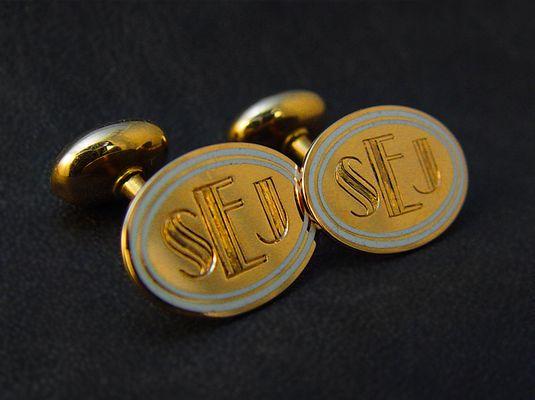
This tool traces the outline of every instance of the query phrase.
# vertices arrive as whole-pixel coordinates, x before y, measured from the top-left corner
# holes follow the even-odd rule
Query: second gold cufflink
[[[411,108],[398,106],[379,106],[356,111],[331,125],[312,142],[310,133],[317,131],[318,122],[325,112],[324,102],[317,94],[307,91],[289,91],[260,100],[241,114],[232,125],[228,136],[230,141],[248,141],[266,144],[283,152],[301,164],[302,177],[300,186],[306,207],[319,226],[333,237],[352,248],[375,253],[393,253],[414,249],[427,243],[442,233],[456,218],[465,200],[468,182],[467,168],[463,151],[452,133],[439,121],[427,114]]]

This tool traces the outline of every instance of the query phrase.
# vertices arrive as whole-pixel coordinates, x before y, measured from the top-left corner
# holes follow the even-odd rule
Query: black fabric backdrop
[[[1,144],[0,389],[0,398],[211,398],[508,399],[533,399],[535,369],[533,294],[535,220],[534,47],[533,9],[515,3],[494,8],[479,5],[436,7],[420,3],[160,4],[5,4],[0,5],[0,130]],[[321,234],[315,256],[295,284],[269,305],[241,317],[227,320],[198,320],[163,312],[141,296],[122,268],[119,239],[126,204],[115,204],[83,211],[64,204],[49,193],[49,168],[62,146],[86,130],[106,122],[135,117],[154,120],[169,134],[171,159],[201,146],[221,142],[234,115],[260,97],[293,88],[308,88],[323,95],[329,107],[328,123],[359,108],[381,104],[401,104],[424,110],[442,120],[455,134],[466,152],[471,182],[466,205],[455,223],[441,238],[418,250],[395,256],[369,255],[347,249]]]

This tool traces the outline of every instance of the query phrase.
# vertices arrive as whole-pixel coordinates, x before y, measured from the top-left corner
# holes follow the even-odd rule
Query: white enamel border
[[[441,229],[454,213],[458,212],[459,206],[462,201],[466,182],[467,171],[462,150],[449,131],[418,113],[399,110],[382,110],[369,113],[355,119],[347,121],[332,132],[316,151],[316,154],[326,154],[319,161],[311,164],[306,176],[308,187],[307,196],[312,208],[322,222],[328,229],[337,235],[353,243],[370,248],[387,249],[411,245]],[[334,153],[346,140],[372,127],[385,124],[404,124],[414,126],[427,132],[441,142],[447,149],[453,162],[454,176],[451,189],[440,207],[430,216],[419,224],[404,230],[384,233],[377,233],[360,230],[349,225],[335,216],[328,206],[327,202],[323,196],[323,178],[328,163]],[[372,122],[351,130],[355,125],[385,117],[392,119]],[[417,231],[432,223],[433,226],[416,235],[405,237],[401,237]],[[437,222],[436,220],[447,207],[448,211]],[[408,118],[418,120],[416,122],[398,118]],[[314,177],[319,167],[318,178]],[[336,143],[327,152],[332,143]],[[388,241],[376,239],[390,239]]]

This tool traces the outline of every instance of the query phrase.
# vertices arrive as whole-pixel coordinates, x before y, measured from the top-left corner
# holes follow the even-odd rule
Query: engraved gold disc
[[[358,111],[343,118],[326,129],[314,142],[306,156],[303,168],[303,192],[307,206],[319,225],[335,238],[354,248],[375,253],[394,253],[416,248],[430,241],[444,231],[454,221],[462,206],[466,195],[468,180],[466,162],[460,145],[448,129],[436,119],[422,112],[410,108],[397,106],[379,106]]]
[[[315,230],[308,217],[300,211],[295,194],[295,183],[299,177],[296,164],[285,156],[264,146],[241,143],[229,143],[205,147],[187,154],[170,163],[149,180],[138,193],[130,206],[123,227],[122,242],[123,258],[128,271],[138,284],[164,303],[185,312],[213,316],[230,316],[250,310],[270,300],[291,284],[309,261],[315,247]]]

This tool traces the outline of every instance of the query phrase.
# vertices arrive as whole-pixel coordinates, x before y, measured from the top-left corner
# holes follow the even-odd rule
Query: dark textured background
[[[476,5],[435,8],[421,3],[341,4],[68,4],[4,4],[0,5],[0,207],[2,224],[0,250],[0,398],[16,398],[284,398],[288,397],[382,399],[533,399],[535,383],[534,321],[535,157],[534,107],[535,73],[533,10],[516,3],[495,9]],[[316,254],[298,281],[274,302],[245,316],[223,321],[197,320],[162,312],[140,295],[121,267],[119,238],[125,203],[84,211],[65,205],[49,193],[49,168],[61,147],[82,132],[99,124],[131,116],[154,120],[168,132],[171,159],[197,147],[224,141],[226,129],[237,112],[262,96],[293,88],[308,88],[323,94],[329,107],[329,122],[362,107],[380,104],[399,104],[419,108],[439,118],[454,132],[466,152],[471,180],[466,205],[454,225],[439,239],[417,251],[395,256],[369,255],[350,250],[321,235]]]

